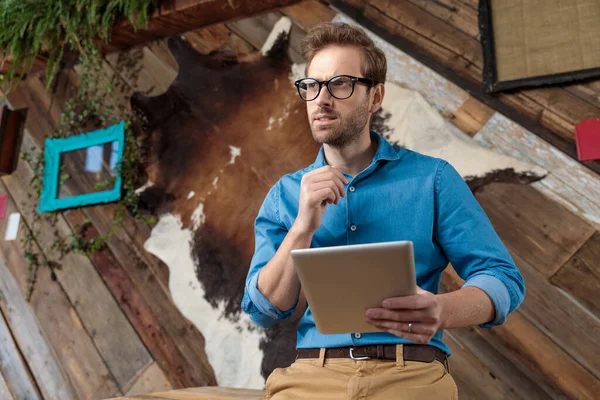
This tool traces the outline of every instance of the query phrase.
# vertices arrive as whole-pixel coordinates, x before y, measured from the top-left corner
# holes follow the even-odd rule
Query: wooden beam
[[[237,35],[241,37],[249,43],[256,49],[260,49],[266,40],[276,22],[283,16],[280,12],[275,11],[266,13],[251,18],[247,18],[226,24],[229,29]],[[294,42],[298,42],[298,34],[305,35],[298,26],[292,25],[289,38],[289,45],[287,51],[288,55],[294,63],[302,61],[299,51],[298,46],[294,46]]]
[[[441,0],[436,1],[424,0],[407,0],[422,8],[428,12],[442,20],[447,21],[460,30],[472,37],[477,38],[479,37],[478,21],[478,12],[477,8],[469,7],[461,0]]]
[[[481,129],[489,120],[494,114],[496,111],[489,107],[470,95],[455,113],[450,116],[450,122],[467,134],[472,137],[480,131]]]
[[[293,22],[289,37],[289,44],[287,53],[292,62],[297,63],[301,63],[305,61],[300,54],[300,42],[304,37],[307,30],[320,23],[332,21],[336,13],[330,8],[316,1],[309,0],[280,10],[262,14],[257,16],[236,21],[226,24],[227,27],[235,34],[243,39],[257,50],[261,50],[262,46],[271,32],[276,22],[283,16],[289,17]]]
[[[316,0],[306,0],[298,4],[282,8],[280,11],[285,15],[292,19],[296,23],[305,31],[306,31],[321,23],[331,21],[335,15],[335,11]]]
[[[184,35],[196,51],[202,54],[207,54],[214,50],[222,49],[231,51],[237,54],[247,54],[253,51],[253,47],[240,37],[227,28],[225,24],[217,24],[198,29],[193,31],[186,32]],[[171,55],[170,59],[161,56],[152,48],[162,61],[167,61],[172,68],[178,70],[179,66]]]
[[[571,85],[564,86],[565,90],[586,101],[590,104],[600,109],[600,79],[595,80]]]
[[[135,45],[140,45],[158,39],[179,34],[205,26],[245,17],[296,3],[301,0],[265,0],[261,1],[249,0],[175,0],[165,2],[152,16],[146,29],[135,31],[129,22],[125,22],[113,29],[111,40],[106,50],[111,51],[128,48]]]

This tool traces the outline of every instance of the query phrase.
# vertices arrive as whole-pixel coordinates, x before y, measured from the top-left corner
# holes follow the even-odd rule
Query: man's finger
[[[382,303],[382,308],[393,309],[423,309],[429,307],[431,304],[431,299],[422,295],[421,293],[416,295],[402,296],[398,297],[385,299]]]
[[[327,170],[320,174],[316,175],[312,178],[313,184],[319,182],[332,182],[338,187],[342,197],[345,197],[344,181],[337,175],[331,170]]]
[[[347,178],[343,175],[339,166],[333,166],[332,169],[344,183],[345,184],[349,183],[348,182]]]
[[[379,328],[396,336],[407,340],[412,342],[416,344],[429,344],[431,340],[430,336],[420,334],[410,333],[404,331],[400,331],[392,329],[384,328]]]
[[[375,320],[386,320],[402,322],[414,322],[425,321],[429,322],[431,318],[425,311],[421,310],[393,310],[380,308],[368,309],[365,315],[368,319]]]
[[[386,330],[390,329],[409,333],[409,322],[401,322],[386,320],[367,320],[367,322],[379,328],[379,329]],[[420,333],[416,329],[417,324],[413,323],[411,324],[410,329],[412,333]]]
[[[336,176],[332,179],[333,183],[338,187],[341,193],[341,197],[345,197],[346,195],[345,193],[344,182],[341,180]]]
[[[337,201],[337,197],[333,189],[329,187],[313,192],[315,193],[317,197],[321,202],[324,201],[330,200],[331,203],[336,203]]]
[[[338,176],[334,174],[330,174],[329,177],[328,181],[333,183],[338,188],[341,197],[345,197],[345,192],[344,183],[340,180]]]
[[[348,180],[337,166],[333,167],[327,166],[328,167],[324,167],[323,172],[328,173],[330,173],[338,179],[339,179],[342,184],[343,185],[348,184]]]
[[[333,189],[336,193],[337,198],[341,197],[343,192],[340,192],[339,186],[334,183],[335,182],[329,181],[320,181],[322,182],[317,182],[312,184],[309,189],[310,190],[314,191],[318,191],[325,188],[329,188]]]

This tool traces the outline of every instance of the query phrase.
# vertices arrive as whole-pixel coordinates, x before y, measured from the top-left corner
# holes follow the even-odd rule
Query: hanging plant
[[[23,243],[25,257],[29,265],[29,289],[26,297],[31,297],[37,272],[40,266],[50,266],[54,278],[54,269],[60,268],[60,259],[72,251],[92,257],[121,227],[126,211],[147,223],[154,223],[153,218],[144,216],[139,210],[135,190],[142,174],[142,147],[131,110],[119,102],[126,84],[118,74],[119,65],[114,70],[109,68],[99,47],[102,43],[110,41],[110,34],[114,26],[124,20],[128,20],[135,29],[144,28],[148,22],[148,17],[158,1],[136,0],[0,0],[0,45],[2,61],[0,68],[10,64],[5,73],[0,76],[0,82],[7,92],[14,88],[30,69],[35,60],[41,58],[46,60],[46,83],[49,88],[61,67],[68,61],[77,63],[78,85],[62,108],[60,120],[49,137],[57,138],[69,136],[114,125],[121,120],[125,121],[125,146],[119,169],[123,181],[122,196],[114,210],[111,231],[91,238],[86,233],[91,224],[88,220],[81,226],[76,226],[71,238],[64,238],[55,229],[54,236],[56,240],[48,251],[59,255],[54,260],[36,251],[42,221],[54,226],[59,213],[32,213],[34,219],[30,222],[30,231]],[[44,169],[43,150],[32,149],[22,152],[22,159],[30,163],[34,171],[34,175],[30,183],[38,198],[32,203],[38,203],[41,192]],[[60,180],[68,181],[69,176],[61,173]]]
[[[0,76],[0,83],[7,81],[13,83],[24,76],[38,57],[46,60],[47,66],[46,74],[49,87],[65,56],[65,51],[78,55],[85,56],[84,43],[89,44],[99,40],[107,43],[110,39],[110,34],[115,24],[124,19],[128,20],[135,29],[146,27],[148,22],[148,16],[154,7],[155,1],[141,0],[1,0],[0,4],[0,45],[3,67],[7,61],[11,63],[6,74]]]

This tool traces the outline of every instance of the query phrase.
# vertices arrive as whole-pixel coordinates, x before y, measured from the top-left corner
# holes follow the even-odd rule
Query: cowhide
[[[284,56],[290,22],[283,19],[261,53],[237,55],[219,51],[200,55],[181,37],[172,37],[167,44],[179,66],[179,75],[164,94],[154,97],[135,94],[130,101],[144,124],[150,143],[148,173],[150,183],[140,190],[141,202],[160,217],[145,248],[166,263],[170,270],[170,288],[173,300],[187,318],[192,321],[206,339],[206,352],[220,386],[263,388],[266,376],[276,367],[289,365],[294,359],[297,316],[268,330],[257,328],[240,309],[245,279],[254,248],[253,221],[268,189],[284,174],[301,168],[313,162],[318,149],[311,136],[304,102],[300,100],[291,81],[294,75],[290,61]],[[498,156],[471,141],[448,131],[435,113],[418,94],[395,87],[390,82],[383,111],[375,121],[388,137],[401,145],[445,157],[458,166],[461,173],[486,182],[489,174],[502,181],[529,180],[540,170],[506,157]],[[435,148],[422,147],[425,141],[435,143]],[[428,120],[413,121],[417,116]]]

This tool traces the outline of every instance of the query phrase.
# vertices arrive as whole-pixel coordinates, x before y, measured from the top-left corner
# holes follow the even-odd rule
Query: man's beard
[[[368,96],[362,104],[355,110],[343,119],[332,110],[323,108],[316,112],[318,113],[335,114],[341,123],[324,137],[319,137],[319,128],[314,126],[314,120],[312,120],[311,128],[313,137],[318,144],[325,144],[337,148],[343,148],[359,140],[361,134],[365,126],[369,120],[369,114],[368,109],[369,99]]]

